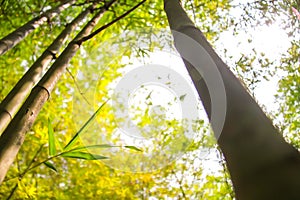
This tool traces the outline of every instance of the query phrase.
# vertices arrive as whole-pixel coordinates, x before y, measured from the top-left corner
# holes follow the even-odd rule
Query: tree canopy
[[[124,143],[115,133],[119,123],[114,116],[114,107],[109,104],[111,88],[116,80],[122,76],[127,66],[135,62],[145,62],[156,50],[165,50],[162,41],[170,44],[170,51],[174,52],[166,15],[163,10],[163,1],[148,0],[138,7],[90,39],[83,42],[58,82],[27,135],[19,152],[0,188],[0,197],[4,199],[84,199],[96,197],[100,199],[235,199],[229,174],[222,154],[207,122],[204,118],[199,120],[193,128],[195,135],[192,141],[185,138],[178,138],[176,134],[180,134],[183,127],[176,120],[167,119],[162,115],[151,116],[149,108],[154,101],[151,97],[151,91],[146,91],[145,108],[136,106],[137,124],[141,127],[167,122],[165,134],[157,133],[154,128],[152,133],[159,137],[160,141],[147,148],[134,143]],[[299,21],[293,10],[300,10],[300,1],[273,1],[269,0],[250,2],[207,0],[198,1],[182,0],[182,4],[191,18],[203,32],[208,40],[213,44],[226,62],[234,64],[230,66],[255,97],[255,89],[262,81],[273,79],[275,75],[279,77],[278,91],[276,95],[277,111],[268,114],[287,140],[299,149],[299,109],[300,111]],[[63,1],[72,3],[55,16],[48,17],[19,43],[0,57],[0,100],[2,101],[30,67],[66,27],[83,11],[87,11],[86,15],[70,33],[56,52],[50,52],[50,65],[45,66],[38,79],[46,72],[73,39],[101,8],[105,10],[93,30],[96,30],[113,21],[137,5],[138,1]],[[256,52],[255,47],[249,54],[231,55],[226,47],[218,46],[218,42],[225,31],[237,35],[257,26],[270,26],[278,23],[288,36],[289,49],[284,53],[274,58],[269,58],[265,52]],[[62,1],[30,0],[11,1],[1,0],[0,22],[1,28],[0,39],[29,21],[62,4]],[[183,153],[166,164],[163,156],[147,161],[156,168],[149,170],[130,170],[140,162],[144,152],[159,154],[159,145],[177,146],[169,151]],[[104,154],[94,155],[100,151],[82,149],[87,145],[95,145]],[[250,45],[252,41],[250,37],[241,42]],[[104,136],[98,141],[94,139],[100,132]],[[187,146],[183,143],[171,143],[177,140],[189,142]],[[166,39],[152,39],[162,37],[166,31]],[[76,138],[76,134],[80,134],[82,140]],[[179,102],[186,97],[182,95],[178,100]],[[67,152],[75,147],[75,151]]]

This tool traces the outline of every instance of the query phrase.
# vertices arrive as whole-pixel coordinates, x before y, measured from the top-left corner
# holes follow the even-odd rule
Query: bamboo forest
[[[141,0],[0,0],[0,199],[87,199],[120,200],[124,199],[211,200],[300,200],[300,39],[300,0]]]

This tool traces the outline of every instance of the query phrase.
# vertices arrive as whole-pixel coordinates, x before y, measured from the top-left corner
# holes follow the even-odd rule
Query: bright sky
[[[218,45],[226,47],[228,51],[228,55],[232,55],[234,60],[238,60],[241,53],[247,54],[251,53],[253,48],[259,53],[261,52],[265,53],[266,57],[271,59],[269,60],[275,60],[279,58],[281,54],[287,52],[289,45],[289,39],[286,33],[277,25],[277,24],[273,24],[269,26],[261,26],[254,29],[247,30],[247,33],[242,33],[234,37],[230,31],[225,32],[221,34],[220,39],[217,43]],[[276,93],[278,80],[280,79],[276,76],[269,81],[263,80],[254,91],[255,96],[260,103],[266,106],[269,111],[271,111],[275,101],[274,94]],[[247,40],[251,35],[252,42],[248,44]]]
[[[281,30],[277,24],[272,24],[274,25],[257,27],[254,29],[250,29],[246,32],[242,32],[238,35],[233,35],[231,31],[228,31],[221,34],[220,38],[216,43],[216,47],[219,49],[227,48],[227,54],[234,56],[230,62],[238,61],[241,53],[247,54],[251,53],[254,47],[258,53],[263,52],[270,60],[278,58],[282,53],[286,52],[289,46],[289,41],[288,37],[283,30]],[[168,66],[185,76],[189,79],[180,57],[172,54],[172,53],[158,51],[158,52],[151,54],[150,58],[144,60],[145,63],[136,62],[133,66],[128,66],[126,71],[130,69],[146,63],[160,64],[161,65]],[[278,77],[276,76],[269,81],[263,80],[254,91],[255,96],[260,104],[264,104],[269,112],[277,108],[274,96],[276,92],[277,88]],[[169,110],[173,108],[177,108],[177,113],[181,107],[174,105],[171,106],[167,103],[172,100],[174,94],[167,92],[165,88],[157,86],[149,86],[148,91],[136,90],[136,94],[131,96],[135,96],[135,98],[131,99],[132,105],[138,105],[143,106],[140,102],[141,99],[136,97],[144,97],[148,95],[149,91],[153,90],[153,99],[156,99],[153,105],[159,105]],[[212,151],[209,155],[205,157],[205,160],[202,160],[204,166],[205,173],[215,173],[220,167],[216,152]],[[202,112],[202,118],[207,120],[205,114]],[[251,36],[252,42],[248,44],[248,40]],[[122,61],[126,64],[126,58]],[[180,102],[174,102],[175,104],[181,103]],[[200,163],[194,163],[197,165]]]
[[[228,51],[227,55],[233,55],[232,61],[237,61],[242,53],[246,55],[252,52],[252,48],[256,50],[257,54],[264,53],[266,58],[268,58],[272,61],[278,61],[282,54],[286,53],[289,47],[290,43],[290,39],[287,34],[280,26],[280,17],[278,16],[276,22],[269,25],[264,25],[253,28],[248,27],[244,32],[240,31],[238,35],[233,36],[232,30],[227,31],[221,34],[220,38],[216,45],[222,50],[225,47]],[[264,80],[255,88],[254,93],[255,97],[259,103],[264,105],[269,113],[277,109],[276,100],[274,96],[278,88],[278,82],[281,75],[279,71],[275,76],[270,79],[270,81]],[[231,13],[234,16],[238,18],[243,12],[240,8],[234,8]],[[232,3],[235,5],[241,3],[245,5],[249,2],[250,3],[256,0],[234,0]],[[250,37],[251,39],[251,43],[247,42]],[[288,18],[284,20],[289,20]]]
[[[262,52],[271,60],[280,57],[280,54],[286,52],[289,46],[289,39],[286,33],[278,27],[276,23],[269,26],[264,26],[248,29],[244,32],[241,32],[237,35],[233,35],[232,29],[221,34],[218,41],[215,44],[220,55],[222,55],[223,49],[227,48],[227,55],[233,56],[231,60],[227,60],[227,65],[232,65],[237,61],[238,61],[242,53],[246,55],[252,52],[253,47],[258,53]],[[129,102],[133,107],[138,105],[144,109],[147,107],[145,99],[151,92],[154,107],[149,112],[157,113],[166,112],[166,118],[172,118],[171,114],[175,118],[180,118],[180,114],[177,113],[181,111],[180,101],[174,101],[174,93],[168,91],[166,87],[161,87],[157,85],[149,85],[145,88],[136,88],[134,94],[130,94]],[[144,63],[137,60],[133,61],[133,65],[128,64],[123,72],[128,73],[130,70],[145,64],[157,64],[170,67],[188,79],[189,79],[181,58],[173,52],[167,52],[157,51],[148,58],[144,58]],[[259,103],[264,104],[269,112],[276,109],[274,94],[276,93],[277,87],[278,77],[274,77],[268,81],[262,81],[255,90],[254,93]],[[213,152],[206,157],[206,161],[202,161],[207,174],[210,170],[215,171],[219,168],[219,160],[216,153]],[[134,134],[123,134],[123,141],[129,141]],[[122,64],[125,64],[130,61],[127,57],[123,57]],[[206,115],[202,113],[201,117],[207,121]],[[250,37],[252,41],[252,43],[247,42]],[[135,114],[129,113],[129,117]],[[135,123],[138,123],[138,121],[131,120]],[[238,11],[234,14],[239,15]],[[118,81],[117,81],[113,84],[118,84]],[[169,102],[173,102],[173,104],[169,104]],[[195,163],[197,166],[199,163]],[[112,86],[113,89],[115,85]]]
[[[247,30],[247,33],[242,33],[237,36],[235,36],[229,31],[222,33],[218,42],[215,44],[221,48],[226,47],[228,55],[232,55],[233,56],[232,60],[238,61],[241,52],[245,54],[251,53],[252,49],[255,48],[259,52],[264,52],[267,58],[270,58],[270,60],[278,58],[282,53],[286,52],[289,46],[289,39],[285,32],[278,26],[278,25],[274,24],[270,26],[264,26],[258,27],[254,29]],[[279,77],[275,75],[270,81],[264,80],[258,84],[254,91],[255,98],[259,103],[264,105],[268,112],[272,112],[278,108],[274,95],[276,94]],[[205,173],[215,173],[220,167],[217,156],[216,152],[212,152],[205,161],[204,165],[209,167],[205,168]],[[247,41],[250,35],[252,39],[252,43],[249,44]]]
[[[272,61],[273,60],[278,60],[281,56],[281,54],[286,53],[288,49],[290,44],[290,40],[284,30],[281,29],[278,23],[275,23],[268,26],[266,25],[253,28],[248,28],[245,32],[241,32],[237,35],[233,35],[231,30],[225,32],[220,35],[219,39],[216,43],[217,48],[220,49],[220,53],[225,47],[227,50],[227,55],[233,56],[231,62],[239,60],[241,53],[247,54],[251,53],[254,47],[257,53],[263,52],[266,58],[268,58]],[[268,81],[266,80],[262,80],[253,91],[256,99],[260,104],[264,105],[268,112],[275,111],[279,106],[276,101],[275,95],[277,91],[278,87],[278,82],[282,74],[278,73]],[[209,167],[205,169],[206,173],[215,173],[217,169],[221,169],[218,163],[217,153],[213,153],[209,155],[209,160],[205,161]],[[253,0],[244,1],[237,0],[234,2],[241,2],[245,3],[250,2]],[[236,11],[235,15],[239,17],[240,11]],[[250,44],[247,40],[251,38],[252,42]]]

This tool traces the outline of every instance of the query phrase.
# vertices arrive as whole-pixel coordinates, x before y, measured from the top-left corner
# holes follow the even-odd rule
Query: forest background
[[[234,199],[230,178],[227,172],[224,160],[205,120],[201,120],[201,126],[197,127],[197,132],[204,137],[198,138],[188,147],[180,159],[150,173],[137,173],[125,172],[106,165],[100,161],[90,161],[59,156],[49,159],[57,152],[49,152],[49,136],[54,135],[57,151],[75,136],[74,135],[88,118],[84,118],[80,124],[75,116],[78,112],[74,107],[74,95],[85,102],[94,98],[84,92],[87,86],[77,78],[78,71],[89,68],[103,74],[101,84],[97,85],[97,102],[105,102],[110,83],[120,75],[127,63],[123,60],[145,59],[157,44],[152,44],[143,48],[134,42],[140,35],[127,35],[125,45],[112,45],[124,42],[117,39],[125,30],[134,30],[143,35],[167,28],[168,24],[163,9],[163,2],[147,1],[131,13],[83,44],[55,88],[49,100],[43,108],[29,133],[13,165],[10,169],[0,189],[0,198],[24,199],[22,198],[37,199],[43,198],[62,199],[74,198],[83,199],[97,197],[105,199]],[[260,1],[196,1],[181,1],[191,17],[235,73],[245,84],[251,93],[263,107],[287,140],[298,148],[300,139],[298,134],[300,129],[299,107],[300,95],[299,38],[299,21],[296,10],[300,10],[300,1],[274,1],[270,0]],[[92,2],[78,1],[38,28],[10,51],[0,57],[0,100],[4,99],[12,88],[34,62],[72,19],[89,6]],[[60,3],[56,1],[25,0],[12,2],[5,0],[1,1],[1,28],[0,39],[28,21]],[[127,11],[136,5],[137,1],[121,1],[115,3],[104,13],[96,27],[101,27]],[[103,106],[96,121],[105,132],[113,132],[117,125],[113,123],[111,109]],[[261,34],[260,29],[281,31],[282,38],[276,38],[273,32],[265,33],[280,47],[278,51],[265,45],[265,48],[260,48],[257,41]],[[262,104],[266,98],[257,88],[266,87],[269,81],[275,89],[272,106]],[[132,145],[122,150],[131,154],[142,153]],[[140,124],[146,125],[150,121],[145,117]],[[90,63],[93,56],[98,59],[99,63]],[[77,34],[80,28],[76,28],[69,39]],[[232,37],[239,41],[237,43],[227,42]],[[209,150],[205,156],[199,149]],[[113,148],[104,146],[109,152]]]

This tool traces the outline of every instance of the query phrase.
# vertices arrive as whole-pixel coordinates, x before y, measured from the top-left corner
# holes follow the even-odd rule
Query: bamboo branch
[[[35,161],[37,157],[41,152],[44,146],[44,144],[42,144],[31,160],[30,162],[24,171],[25,172],[23,172],[18,175],[19,181],[22,181],[23,178],[26,173],[28,172],[32,165]],[[18,183],[16,183],[16,184],[11,191],[9,195],[6,199],[8,200],[12,198],[13,195],[18,187]]]
[[[113,20],[107,24],[101,27],[89,35],[85,37],[80,40],[79,41],[79,42],[83,42],[88,40],[92,38],[99,33],[105,29],[109,27],[113,24],[127,16],[129,14],[144,3],[147,0],[143,0],[123,14],[117,17]]]

